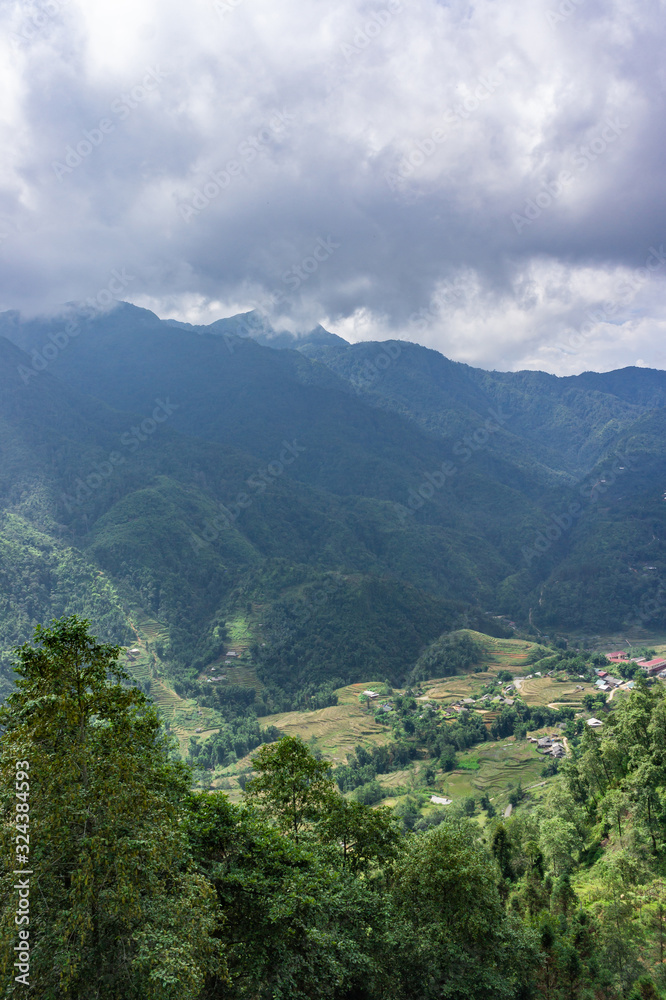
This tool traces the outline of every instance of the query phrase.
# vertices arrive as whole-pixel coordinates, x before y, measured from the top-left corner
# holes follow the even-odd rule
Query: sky
[[[65,302],[126,300],[173,318],[200,324],[257,307],[278,327],[304,332],[318,323],[351,341],[397,338],[417,342],[475,366],[501,370],[538,369],[564,375],[633,365],[666,368],[666,191],[664,163],[666,0],[385,0],[300,0],[94,0],[39,0],[33,5],[3,1],[0,10],[0,309],[18,309],[27,315],[51,314]]]

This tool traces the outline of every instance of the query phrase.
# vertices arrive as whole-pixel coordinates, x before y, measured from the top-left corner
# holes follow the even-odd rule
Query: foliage
[[[314,757],[304,742],[298,737],[285,736],[275,744],[264,745],[252,759],[253,767],[256,774],[246,785],[245,793],[262,811],[275,819],[279,829],[290,834],[297,845],[303,827],[317,819],[333,792],[334,785],[329,775],[331,765]]]
[[[486,652],[483,646],[465,633],[458,634],[454,633],[440,636],[435,642],[431,643],[418,659],[409,680],[414,684],[435,677],[443,677],[467,672],[476,665],[482,662]]]
[[[138,689],[125,686],[128,674],[117,664],[118,646],[98,644],[88,631],[88,623],[73,616],[54,621],[50,628],[37,627],[32,641],[17,649],[17,688],[0,712],[3,733],[1,748],[3,893],[1,951],[5,990],[12,979],[16,938],[14,876],[5,866],[14,851],[10,823],[16,824],[14,787],[15,760],[29,763],[30,845],[30,913],[31,973],[44,997],[128,998],[198,997],[206,975],[212,968],[225,975],[215,935],[216,919],[207,883],[191,869],[181,828],[181,801],[188,785],[188,769],[172,760],[155,712]]]

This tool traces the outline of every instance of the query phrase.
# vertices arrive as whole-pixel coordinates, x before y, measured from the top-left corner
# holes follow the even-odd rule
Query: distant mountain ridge
[[[142,608],[168,629],[163,658],[177,677],[219,656],[225,624],[247,604],[261,608],[262,627],[278,634],[288,620],[301,621],[277,659],[262,653],[266,683],[275,676],[275,692],[347,677],[372,665],[395,677],[406,676],[423,648],[448,629],[491,611],[543,631],[574,628],[588,633],[632,623],[641,627],[666,624],[664,607],[666,450],[664,431],[666,373],[642,368],[561,378],[537,372],[484,372],[405,341],[350,344],[319,327],[299,337],[275,329],[257,313],[241,314],[203,327],[162,319],[124,302],[106,313],[69,307],[60,318],[22,320],[16,312],[0,314],[0,519],[0,538],[8,565],[32,567],[0,578],[0,608],[6,608],[0,641],[5,651],[52,608],[82,606],[80,579],[99,573],[104,586],[93,600],[110,633],[127,637],[132,608]],[[33,531],[41,532],[61,570],[30,594],[21,574],[40,572],[34,558]],[[344,583],[323,618],[303,620],[299,607],[332,576]],[[372,629],[349,628],[349,610],[360,593],[377,593]],[[629,448],[632,462],[611,480],[607,470]],[[410,618],[420,623],[413,634],[390,624]],[[57,591],[70,580],[71,604]]]

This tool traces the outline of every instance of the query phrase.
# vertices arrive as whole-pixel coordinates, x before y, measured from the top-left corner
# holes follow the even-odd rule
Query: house
[[[238,653],[233,651],[230,651],[225,654],[228,657],[236,657],[239,655]]]
[[[541,749],[549,748],[554,743],[551,737],[546,736],[538,739],[537,742],[537,746]]]
[[[650,675],[660,673],[658,672],[666,667],[666,659],[660,658],[654,658],[656,659],[646,660],[641,664],[641,668]]]
[[[606,678],[608,675],[606,671],[601,669],[599,669],[594,672],[596,673],[598,677],[602,678]]]
[[[606,679],[606,683],[614,687],[618,687],[623,683],[623,679],[615,678],[617,677],[607,676]]]
[[[593,717],[587,720],[587,725],[594,728],[602,727],[603,722]]]
[[[430,801],[435,804],[446,805],[451,804],[452,800],[449,798],[433,795],[432,794]]]
[[[605,654],[607,659],[612,662],[619,662],[623,660],[628,660],[629,654],[623,650],[619,650],[611,653]]]
[[[559,758],[566,756],[566,750],[563,744],[558,742],[554,742],[550,748],[549,752],[552,757]]]
[[[375,699],[379,697],[378,693],[371,690],[365,690],[362,694],[372,700],[373,699]]]
[[[595,682],[595,686],[600,689],[599,690],[603,691],[607,691],[611,690],[610,686],[601,679],[599,679]]]

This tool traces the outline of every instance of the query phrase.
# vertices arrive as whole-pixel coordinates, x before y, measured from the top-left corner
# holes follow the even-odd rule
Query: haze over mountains
[[[174,676],[200,670],[221,654],[225,622],[249,603],[261,608],[267,645],[261,654],[264,674],[291,698],[303,690],[356,679],[377,669],[394,680],[405,676],[425,647],[443,632],[470,623],[490,629],[497,614],[536,629],[588,632],[666,623],[660,580],[665,572],[666,372],[634,368],[561,378],[538,372],[488,372],[448,360],[435,351],[402,341],[350,344],[320,328],[298,339],[275,331],[253,312],[199,328],[160,318],[123,302],[106,314],[70,309],[65,318],[22,320],[14,311],[0,316],[0,636],[5,673],[10,646],[27,638],[34,624],[65,612],[87,613],[102,635],[129,643],[136,608],[163,624],[170,635],[162,653]]]

